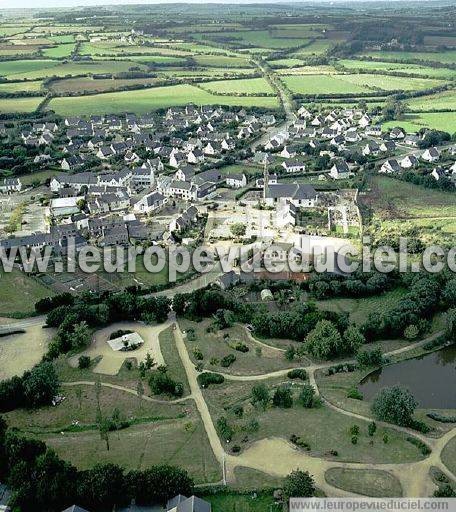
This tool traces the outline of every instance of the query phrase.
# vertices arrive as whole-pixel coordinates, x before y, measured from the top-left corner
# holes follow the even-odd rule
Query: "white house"
[[[440,152],[435,147],[431,147],[431,148],[426,149],[422,155],[421,156],[422,159],[427,162],[435,162],[439,160],[440,156]]]
[[[347,179],[350,175],[350,171],[347,163],[343,160],[337,160],[331,168],[329,172],[329,174],[332,178],[337,180],[340,179]]]
[[[409,169],[415,167],[419,164],[418,158],[414,155],[407,155],[401,160],[400,165],[403,169]]]
[[[378,172],[380,173],[389,174],[398,173],[401,171],[401,167],[397,161],[396,159],[387,159],[382,165]]]
[[[282,163],[282,167],[285,169],[287,173],[291,173],[304,172],[306,168],[306,166],[305,162],[299,160],[293,159],[288,160]]]
[[[138,201],[133,205],[133,210],[139,213],[150,214],[159,209],[168,202],[168,198],[165,197],[157,191],[152,192],[144,196]]]
[[[247,180],[246,176],[243,172],[242,174],[236,174],[228,175],[226,178],[226,185],[234,188],[241,188],[246,186],[247,184]]]
[[[19,178],[7,178],[0,182],[0,192],[5,194],[9,194],[15,192],[20,192],[22,188],[22,184]]]

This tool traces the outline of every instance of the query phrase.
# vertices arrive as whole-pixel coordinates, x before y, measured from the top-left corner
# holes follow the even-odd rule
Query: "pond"
[[[378,369],[364,378],[359,385],[359,389],[366,400],[371,400],[381,388],[399,385],[408,388],[418,401],[421,408],[436,408],[447,409],[456,408],[456,345],[451,345],[435,352]]]

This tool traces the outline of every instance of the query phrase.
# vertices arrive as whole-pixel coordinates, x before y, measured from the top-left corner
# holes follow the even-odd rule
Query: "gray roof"
[[[191,497],[183,500],[184,496],[178,496],[168,502],[167,509],[169,511],[176,507],[176,512],[211,512],[211,504],[195,496],[191,496]],[[170,504],[174,506],[169,507]]]
[[[282,184],[271,184],[267,187],[266,194],[266,198],[290,198],[299,200],[306,199],[315,199],[317,195],[315,190],[313,186],[306,184],[289,184],[286,183]]]
[[[64,512],[88,512],[87,510],[80,507],[76,505],[72,505],[63,511]]]

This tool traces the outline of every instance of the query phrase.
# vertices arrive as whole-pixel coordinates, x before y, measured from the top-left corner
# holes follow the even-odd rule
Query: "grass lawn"
[[[278,505],[275,505],[273,496],[269,494],[260,494],[254,499],[251,494],[220,493],[215,495],[204,495],[200,497],[212,504],[212,512],[282,512],[282,507]]]
[[[76,433],[54,434],[48,434],[36,436],[53,449],[64,459],[72,463],[81,469],[87,469],[99,463],[116,463],[127,469],[144,469],[156,464],[166,464],[177,465],[188,471],[198,484],[218,481],[221,477],[221,471],[211,449],[202,423],[193,407],[187,405],[188,414],[185,418],[138,424],[117,432],[110,433],[110,450],[107,451],[105,442],[101,440],[98,431],[88,431]]]
[[[397,304],[407,292],[405,289],[399,288],[378,296],[368,297],[359,299],[345,298],[335,298],[318,302],[319,309],[340,312],[347,312],[350,316],[350,320],[360,325],[364,323],[370,313],[383,312],[389,310]]]
[[[23,97],[19,98],[0,98],[0,113],[30,113],[36,110],[39,105],[43,100],[43,97]]]
[[[244,173],[248,178],[250,174],[251,175],[257,175],[259,172],[261,175],[264,173],[264,169],[260,167],[254,166],[250,166],[239,164],[235,164],[231,165],[228,165],[220,168],[219,171],[222,175],[229,174],[239,174]]]
[[[253,375],[270,372],[293,366],[293,363],[286,361],[283,355],[275,350],[261,347],[261,354],[257,355],[256,349],[259,345],[249,339],[245,329],[239,325],[212,333],[207,333],[207,328],[212,324],[212,320],[206,319],[198,323],[180,318],[179,323],[182,329],[186,331],[193,328],[195,336],[195,341],[189,340],[187,335],[186,342],[192,360],[197,363],[196,352],[201,352],[203,356],[202,362],[207,370],[218,371],[235,375]],[[228,368],[220,365],[222,358],[230,355],[235,356],[236,360]],[[241,342],[249,348],[248,352],[244,353],[234,349],[236,342]]]
[[[24,273],[17,269],[13,269],[11,273],[0,270],[0,316],[9,316],[18,313],[25,315],[29,315],[34,313],[34,304],[40,299],[54,295],[52,291]]]
[[[61,390],[66,399],[57,407],[44,407],[30,411],[22,409],[18,409],[5,415],[9,424],[21,430],[37,434],[52,433],[59,433],[63,431],[85,431],[96,430],[97,404],[96,391],[94,386],[64,386]],[[184,417],[186,405],[150,403],[126,392],[105,387],[101,387],[100,396],[100,407],[103,416],[110,417],[115,409],[119,410],[121,417],[132,420],[136,423],[145,423]]]
[[[283,484],[283,479],[279,477],[275,477],[261,471],[245,467],[237,467],[234,469],[235,479],[235,483],[233,486],[240,489],[249,489],[256,490],[267,487],[275,487],[280,488]]]
[[[182,382],[184,386],[184,396],[190,393],[190,390],[185,369],[180,358],[176,345],[174,335],[171,327],[160,333],[159,338],[160,348],[166,365],[167,365],[169,377],[178,382]]]
[[[363,470],[343,468],[331,468],[325,474],[325,478],[328,483],[333,486],[347,491],[372,497],[402,497],[402,492],[401,484],[398,479],[388,472],[380,470]]]
[[[387,218],[391,218],[392,208],[394,208],[397,217],[402,218],[429,218],[456,217],[456,196],[450,192],[428,189],[409,183],[386,177],[376,176],[372,178],[371,192],[367,197],[369,203],[380,217]]]
[[[442,460],[443,462],[453,474],[456,474],[456,438],[452,438],[442,451]]]
[[[73,97],[53,98],[50,102],[48,108],[62,115],[85,115],[111,113],[133,112],[140,113],[149,112],[156,109],[189,104],[189,102],[201,105],[217,105],[258,106],[270,108],[278,108],[278,102],[276,97],[255,97],[216,96],[191,85],[175,85],[137,91],[130,91],[93,95],[85,97]]]
[[[252,79],[226,80],[200,83],[200,87],[215,94],[274,94],[274,91],[267,81],[263,78],[250,78]]]
[[[20,177],[22,184],[25,186],[31,185],[32,183],[37,182],[44,183],[48,179],[58,174],[61,174],[61,171],[55,170],[56,171],[48,170],[34,172],[33,173],[21,176]]]
[[[337,412],[324,405],[317,408],[303,409],[296,401],[291,409],[283,409],[270,406],[264,411],[260,408],[253,407],[250,403],[251,391],[256,382],[246,382],[226,381],[224,384],[210,387],[203,392],[214,420],[224,415],[235,432],[231,444],[240,446],[245,450],[253,442],[262,439],[278,437],[288,440],[292,434],[299,436],[310,445],[310,451],[305,453],[312,456],[330,458],[329,450],[338,450],[338,455],[335,460],[342,462],[393,463],[421,460],[423,456],[419,450],[405,439],[406,435],[389,428],[378,427],[371,446],[370,442],[372,438],[367,435],[368,422],[352,418]],[[279,384],[290,381],[284,377],[261,381],[271,390]],[[350,427],[355,424],[360,426],[360,434],[356,445],[351,444]],[[244,441],[246,434],[246,427],[252,419],[258,421],[259,429],[253,433],[247,429],[248,442]],[[241,404],[245,410],[241,419],[233,413],[233,407]],[[294,398],[298,396],[301,383],[293,382],[292,387]],[[386,432],[390,441],[386,445],[382,439]]]

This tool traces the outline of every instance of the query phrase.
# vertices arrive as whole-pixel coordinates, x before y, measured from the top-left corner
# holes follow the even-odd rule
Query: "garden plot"
[[[125,360],[134,358],[138,363],[145,360],[147,353],[149,353],[158,366],[165,364],[159,342],[159,334],[168,327],[168,323],[155,326],[148,326],[141,323],[129,322],[123,322],[111,325],[95,333],[92,345],[82,353],[70,358],[69,361],[70,366],[77,367],[79,358],[82,354],[88,356],[92,359],[101,357],[101,359],[95,367],[93,372],[108,375],[117,375]],[[112,333],[121,329],[132,331],[140,336],[144,342],[140,347],[132,351],[117,351],[110,346],[109,342],[109,338]]]
[[[11,378],[16,375],[22,375],[26,370],[30,370],[33,366],[40,362],[47,350],[48,344],[52,337],[55,331],[54,329],[43,329],[40,325],[32,326],[27,328],[26,332],[8,336],[0,337],[0,381]]]

